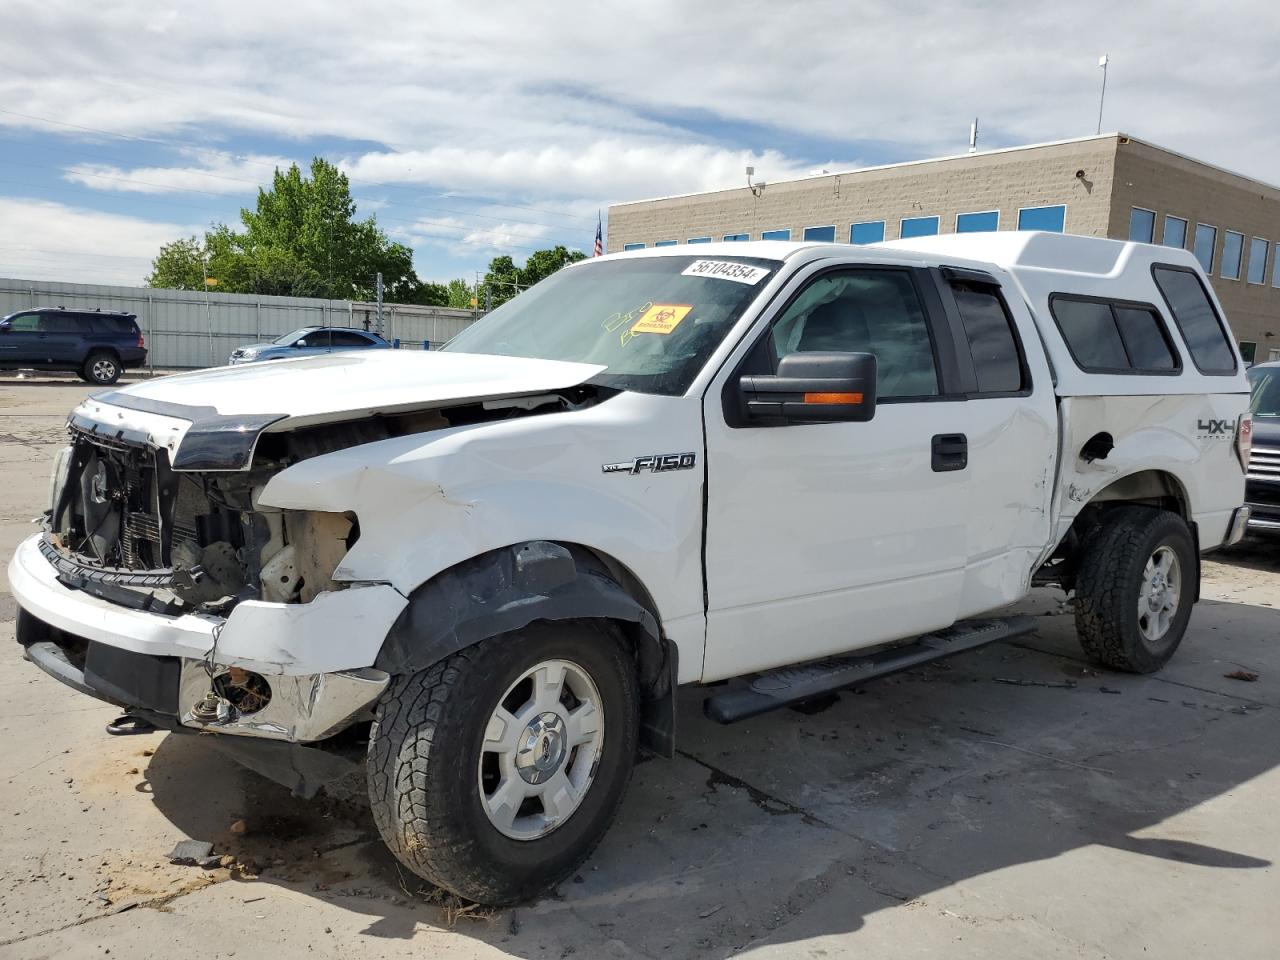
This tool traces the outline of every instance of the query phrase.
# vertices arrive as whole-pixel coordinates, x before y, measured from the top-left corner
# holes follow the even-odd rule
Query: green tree
[[[162,247],[148,278],[149,285],[195,289],[204,287],[204,271],[218,280],[218,291],[369,300],[374,298],[376,273],[383,273],[385,299],[392,302],[439,302],[445,295],[439,284],[423,284],[413,269],[411,249],[389,239],[373,218],[355,220],[356,208],[346,176],[324,159],[313,159],[307,177],[297,166],[275,171],[270,188],[260,189],[254,210],[241,209],[242,232],[223,224],[214,224],[204,237],[179,240]]]
[[[451,308],[464,309],[471,309],[475,293],[471,286],[462,278],[455,278],[447,283],[447,306]]]
[[[585,259],[586,255],[580,251],[570,251],[561,244],[553,248],[534,251],[530,254],[522,267],[516,267],[511,257],[504,255],[492,259],[482,285],[487,289],[490,306],[495,307],[512,298],[518,292],[531,286],[569,264]]]

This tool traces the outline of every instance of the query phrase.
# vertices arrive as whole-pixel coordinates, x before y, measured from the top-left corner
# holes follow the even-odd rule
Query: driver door
[[[964,578],[968,487],[967,459],[963,456],[964,402],[949,395],[954,386],[954,348],[936,291],[916,268],[826,264],[801,275],[784,296],[779,310],[755,329],[740,358],[727,366],[727,376],[705,399],[707,463],[706,572],[708,621],[703,680],[709,681],[878,644],[949,625],[955,618]],[[761,426],[735,417],[739,377],[774,372],[779,358],[794,351],[872,352],[877,358],[879,399],[871,421]]]

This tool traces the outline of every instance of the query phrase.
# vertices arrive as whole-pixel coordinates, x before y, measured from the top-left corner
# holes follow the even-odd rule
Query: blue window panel
[[[993,232],[998,230],[999,220],[999,211],[987,211],[985,212],[962,213],[957,216],[956,227],[956,233]]]
[[[1240,275],[1244,235],[1233,231],[1226,231],[1224,239],[1221,268],[1221,276],[1226,279],[1239,279]]]
[[[1206,224],[1197,224],[1194,239],[1194,254],[1207,274],[1213,273],[1213,266],[1217,234],[1217,228]]]
[[[912,238],[936,235],[939,231],[939,219],[938,216],[902,218],[900,229],[900,238]]]
[[[673,239],[671,240],[664,240],[655,242],[654,247],[664,247],[673,246],[677,245],[678,241]]]
[[[749,241],[749,234],[745,233],[739,233],[737,234],[729,234],[723,236],[723,241],[728,242],[744,242]]]
[[[764,231],[761,236],[761,240],[791,241],[791,233],[790,229],[778,229],[776,230]]]
[[[850,243],[860,245],[880,242],[884,240],[885,232],[885,224],[884,220],[854,223],[850,226]]]
[[[1033,230],[1063,233],[1065,224],[1065,206],[1061,205],[1043,207],[1025,208],[1019,211],[1018,220],[1018,230]]]
[[[708,236],[704,237],[689,238],[687,242],[690,244],[707,243],[712,243],[712,238]]]
[[[1129,234],[1129,241],[1145,243],[1152,243],[1154,239],[1156,212],[1142,208],[1132,207]]]
[[[623,250],[626,251],[645,249],[646,244],[642,242],[637,243],[630,243],[624,244]]]
[[[1265,239],[1255,237],[1250,240],[1249,256],[1247,271],[1247,281],[1251,284],[1263,284],[1265,280],[1265,271],[1267,255],[1269,244]]]
[[[1276,288],[1280,288],[1280,242],[1273,245],[1273,269],[1271,286]]]
[[[1187,220],[1166,215],[1162,240],[1162,244],[1169,247],[1185,248],[1187,232]]]
[[[817,242],[835,242],[835,225],[829,226],[817,226],[805,228],[803,232],[803,240]]]

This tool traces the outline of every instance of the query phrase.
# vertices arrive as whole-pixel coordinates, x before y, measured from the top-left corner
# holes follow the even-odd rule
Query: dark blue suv
[[[86,382],[105,385],[116,383],[122,371],[144,365],[147,353],[144,338],[133,314],[51,308],[41,308],[13,313],[0,320],[0,370],[29,369],[77,372]]]

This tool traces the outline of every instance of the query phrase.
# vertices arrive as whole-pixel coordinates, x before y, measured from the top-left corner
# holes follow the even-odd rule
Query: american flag
[[[598,219],[597,230],[595,235],[593,256],[596,257],[602,256],[603,251],[602,222],[598,213]]]

